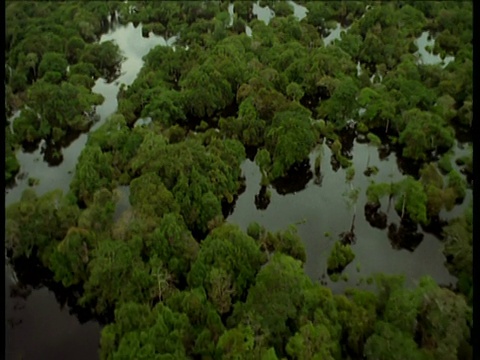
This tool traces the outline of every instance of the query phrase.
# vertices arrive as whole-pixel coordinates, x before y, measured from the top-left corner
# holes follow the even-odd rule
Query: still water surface
[[[6,359],[65,359],[67,353],[69,359],[97,359],[101,327],[97,322],[91,321],[81,324],[76,316],[69,313],[69,307],[60,305],[52,291],[45,287],[33,288],[28,284],[16,284],[16,276],[8,264],[5,269],[6,331]],[[89,131],[95,131],[117,108],[117,96],[120,84],[131,85],[143,65],[142,57],[157,45],[173,45],[175,38],[168,39],[152,34],[147,38],[142,37],[142,25],[135,27],[130,23],[125,26],[116,24],[112,26],[109,32],[101,37],[100,42],[112,40],[118,44],[125,58],[121,66],[121,74],[114,82],[108,83],[103,77],[97,80],[92,90],[106,97],[102,105],[96,107],[96,112],[100,119]],[[50,166],[43,158],[42,144],[36,151],[30,153],[23,151],[17,152],[17,158],[21,166],[20,173],[13,188],[7,189],[5,204],[7,206],[20,200],[22,192],[28,187],[28,177],[34,177],[40,180],[40,184],[34,188],[38,195],[60,188],[66,193],[73,176],[78,158],[88,139],[88,133],[84,133],[62,150],[63,160],[58,166]],[[14,289],[25,289],[29,294],[24,298],[11,293],[12,285]]]
[[[271,198],[268,207],[263,210],[256,207],[254,200],[260,189],[261,174],[257,165],[249,159],[242,164],[243,173],[246,178],[246,190],[237,200],[233,214],[228,217],[228,221],[239,225],[245,231],[250,223],[255,221],[272,231],[285,229],[290,224],[297,224],[298,232],[305,244],[307,255],[305,271],[314,280],[323,279],[326,272],[326,265],[329,252],[341,233],[349,230],[352,219],[354,208],[347,204],[344,193],[350,188],[345,179],[345,169],[334,170],[330,164],[331,150],[323,144],[323,159],[321,169],[321,184],[313,176],[304,189],[283,195],[278,190],[271,187]],[[439,283],[445,285],[455,284],[456,280],[444,266],[445,258],[442,253],[442,244],[434,235],[424,232],[418,227],[418,231],[423,235],[423,239],[413,251],[395,247],[388,237],[388,231],[371,227],[364,215],[364,206],[367,201],[365,192],[370,180],[378,182],[394,182],[402,180],[404,176],[398,169],[396,154],[392,153],[382,161],[379,156],[378,150],[374,147],[355,141],[352,149],[355,174],[352,186],[361,188],[356,207],[355,232],[357,239],[352,248],[357,257],[343,272],[348,275],[348,282],[327,282],[334,292],[341,292],[348,286],[354,286],[361,279],[380,272],[391,274],[404,274],[411,286],[423,275],[430,275]],[[442,215],[445,220],[461,215],[472,198],[471,190],[467,190],[466,200],[450,212]],[[363,174],[370,154],[369,166],[378,166],[379,174],[368,177]],[[388,214],[388,224],[399,224],[400,218],[392,207]],[[313,166],[318,150],[310,155],[310,170],[313,174]],[[456,147],[455,158],[461,156],[464,150]],[[381,210],[387,212],[387,201],[383,200]]]
[[[272,231],[284,229],[288,224],[297,223],[298,232],[304,241],[307,253],[306,273],[314,280],[322,279],[325,272],[326,260],[331,248],[341,232],[349,230],[354,209],[348,206],[343,195],[347,188],[344,169],[334,170],[330,164],[331,151],[323,144],[310,154],[310,164],[286,181],[288,186],[270,187],[271,199],[266,209],[257,208],[254,197],[259,193],[261,176],[258,168],[250,159],[243,162],[242,168],[246,181],[246,189],[238,198],[232,213],[227,220],[245,229],[254,220]],[[67,353],[69,359],[97,359],[101,326],[95,321],[80,322],[77,316],[70,314],[71,309],[57,299],[56,294],[45,287],[18,283],[14,272],[7,265],[5,279],[7,359],[64,359]],[[334,283],[325,279],[334,292],[341,292],[348,285],[355,285],[360,278],[377,272],[404,273],[412,284],[421,276],[428,274],[441,284],[454,284],[456,280],[445,268],[440,241],[433,235],[420,231],[424,238],[413,251],[394,248],[387,235],[387,231],[371,227],[365,218],[363,207],[366,201],[365,191],[370,179],[387,182],[401,180],[403,176],[399,169],[395,152],[382,159],[377,149],[366,144],[358,143],[355,139],[351,151],[356,172],[353,184],[361,189],[356,208],[355,232],[358,241],[352,246],[357,258],[344,270],[350,280]],[[142,37],[141,25],[134,27],[131,23],[125,26],[112,24],[110,31],[101,37],[100,41],[114,40],[120,47],[125,58],[121,68],[121,75],[113,82],[108,83],[105,79],[98,79],[92,90],[105,96],[105,102],[95,109],[101,120],[89,130],[96,130],[117,108],[117,96],[120,84],[130,85],[135,79],[143,64],[142,57],[156,45],[171,46],[176,41],[174,37],[168,40],[152,34],[147,38]],[[62,150],[63,160],[58,166],[51,166],[44,160],[41,146],[33,152],[18,151],[17,155],[23,176],[17,177],[16,186],[8,190],[6,197],[6,206],[19,200],[23,191],[28,187],[28,177],[40,178],[40,184],[34,188],[39,195],[58,188],[68,191],[77,160],[88,139],[88,134],[82,134]],[[425,32],[417,41],[420,49],[418,53],[424,63],[441,62],[425,50],[426,45],[431,45]],[[121,196],[114,216],[118,219],[129,207],[129,186],[118,187]],[[259,19],[268,23],[274,14],[268,7],[262,8],[256,3],[252,11]],[[471,199],[471,190],[468,190],[466,200],[449,213],[441,213],[445,219],[460,215]],[[312,165],[319,151],[324,152],[320,179],[314,175]],[[324,40],[326,46],[340,36],[341,31],[347,30],[338,24]],[[379,167],[379,173],[369,179],[363,173],[369,156],[370,165]],[[306,15],[307,9],[290,1],[294,9],[294,14],[300,19]],[[399,223],[399,217],[392,209],[388,214],[388,223]],[[456,146],[454,159],[465,154],[466,150]],[[12,288],[17,291],[22,290],[27,292],[22,296],[11,293]],[[381,209],[386,212],[386,202]],[[228,10],[233,14],[233,6]]]

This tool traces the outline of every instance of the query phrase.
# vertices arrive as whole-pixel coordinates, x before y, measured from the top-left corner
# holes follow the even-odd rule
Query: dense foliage
[[[340,295],[306,277],[303,267],[308,254],[294,226],[273,233],[253,222],[246,232],[226,221],[225,208],[232,205],[242,186],[240,166],[247,156],[246,147],[254,147],[264,186],[285,176],[290,169],[305,161],[318,143],[331,148],[333,166],[346,168],[350,202],[355,206],[360,191],[353,187],[354,170],[340,133],[351,130],[381,149],[392,148],[416,170],[406,174],[400,182],[372,182],[366,191],[368,206],[378,210],[386,197],[402,219],[425,227],[465,198],[470,181],[454,168],[449,154],[457,132],[469,132],[472,126],[472,2],[303,1],[309,13],[300,22],[287,2],[259,1],[276,12],[268,25],[252,16],[253,1],[235,1],[231,25],[226,1],[58,2],[6,2],[6,118],[20,110],[12,125],[6,120],[5,179],[13,180],[20,167],[14,152],[20,145],[44,140],[60,152],[62,141],[75,132],[87,131],[96,120],[94,108],[104,100],[91,90],[99,76],[112,81],[117,75],[123,58],[116,43],[96,41],[107,30],[110,16],[121,23],[143,23],[143,32],[178,36],[174,47],[154,47],[144,58],[144,64],[133,84],[120,86],[117,110],[90,137],[79,158],[68,194],[56,190],[40,196],[28,188],[19,202],[6,208],[6,245],[12,258],[37,257],[65,287],[78,286],[77,302],[103,316],[113,315],[101,334],[101,359],[470,359],[473,288],[472,271],[472,211],[450,221],[443,231],[448,268],[460,280],[456,289],[445,289],[426,276],[413,288],[405,287],[403,277],[377,275],[375,291],[354,289]],[[455,57],[447,66],[417,63],[415,41],[425,30],[435,34],[434,52]],[[328,260],[328,272],[340,272],[356,257],[349,244],[337,241]],[[114,219],[118,185],[129,185],[131,209]],[[350,28],[326,47],[324,37],[339,21]],[[461,159],[466,175],[473,173],[471,156]],[[134,126],[138,118],[152,118],[150,125]],[[245,34],[245,24],[252,29],[252,37]],[[314,166],[319,172],[321,156]]]

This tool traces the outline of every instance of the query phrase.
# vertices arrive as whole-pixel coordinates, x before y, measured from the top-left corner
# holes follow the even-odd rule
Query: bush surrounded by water
[[[280,190],[283,177],[302,164],[316,145],[324,142],[332,151],[331,165],[337,171],[347,167],[352,181],[352,156],[347,145],[348,134],[356,134],[355,125],[382,152],[397,151],[407,174],[398,183],[373,183],[367,190],[367,200],[376,206],[387,196],[402,219],[414,227],[427,224],[443,209],[464,198],[468,184],[457,170],[449,170],[447,183],[439,183],[434,168],[427,166],[453,148],[456,128],[467,132],[472,126],[472,45],[471,2],[389,2],[366,7],[364,2],[305,2],[309,13],[299,22],[284,3],[261,2],[278,11],[269,24],[253,17],[253,2],[233,2],[238,11],[230,28],[227,2],[100,2],[36,3],[7,1],[6,64],[7,109],[23,109],[6,141],[6,177],[11,179],[18,170],[13,148],[44,139],[51,144],[60,144],[69,131],[86,131],[94,120],[90,110],[104,100],[91,90],[95,78],[115,79],[122,58],[116,43],[95,41],[108,29],[108,16],[117,11],[121,22],[145,23],[145,29],[179,36],[175,47],[157,47],[149,53],[135,82],[119,91],[117,112],[90,138],[79,159],[69,194],[53,191],[38,197],[31,188],[7,209],[6,242],[12,258],[37,257],[65,287],[79,286],[75,300],[101,315],[114,314],[101,333],[101,358],[250,358],[380,358],[423,359],[468,358],[472,312],[471,220],[468,216],[452,221],[445,230],[445,249],[452,272],[460,277],[457,293],[439,286],[429,277],[422,278],[415,289],[407,289],[400,277],[376,277],[377,293],[359,289],[337,295],[307,277],[303,268],[306,258],[305,248],[294,227],[274,233],[252,224],[246,233],[223,219],[222,206],[233,203],[241,187],[241,163],[246,157],[245,146],[256,146],[264,193],[269,181]],[[434,49],[455,57],[447,67],[417,63],[415,38],[428,29],[438,36]],[[131,186],[131,211],[114,221],[115,198],[113,191],[120,181]],[[327,264],[330,271],[341,271],[355,258],[350,246],[336,243]],[[326,47],[323,37],[337,20],[350,28]],[[131,127],[139,117],[153,119],[148,126]],[[252,29],[252,37],[243,33],[243,22]],[[465,170],[471,172],[471,158],[465,158]],[[185,131],[172,131],[171,126],[182,126]],[[320,157],[314,169],[320,176]]]

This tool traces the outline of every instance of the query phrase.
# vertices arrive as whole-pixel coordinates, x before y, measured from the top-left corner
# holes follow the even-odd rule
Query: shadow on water
[[[279,194],[283,195],[295,193],[304,190],[307,185],[313,177],[309,159],[302,162],[297,164],[296,164],[290,168],[285,176],[277,179],[272,182],[272,186],[277,192]]]
[[[95,359],[99,357],[98,350],[102,319],[93,318],[91,312],[75,305],[81,289],[66,288],[50,280],[54,277],[48,270],[29,260],[19,259],[10,266],[6,261],[5,276],[5,313],[10,325],[6,327],[6,359],[30,359]],[[61,189],[66,193],[69,188],[79,156],[88,139],[88,132],[68,132],[64,138],[54,144],[47,139],[31,144],[26,144],[23,150],[18,151],[16,155],[20,165],[20,171],[11,187],[6,189],[5,207],[20,200],[23,190],[28,189],[28,178],[33,177],[39,179],[39,184],[34,188],[39,196],[55,189]],[[90,127],[89,132],[96,130],[117,108],[117,94],[121,83],[129,85],[133,82],[143,64],[142,58],[153,47],[159,45],[165,46],[170,42],[159,36],[142,37],[142,25],[134,29],[133,24],[119,25],[114,22],[109,25],[109,32],[101,36],[99,42],[114,40],[119,46],[125,59],[121,65],[121,73],[113,83],[100,77],[91,91],[103,94],[105,101],[94,109],[99,120]],[[128,197],[119,206],[128,207]],[[128,189],[120,189],[127,193]]]
[[[405,249],[411,252],[415,250],[422,241],[424,236],[423,234],[417,231],[418,225],[412,221],[406,218],[401,220],[399,226],[395,223],[391,223],[388,227],[388,237],[394,249]]]
[[[307,255],[305,271],[313,279],[319,279],[325,274],[328,255],[334,243],[352,220],[352,209],[347,206],[344,194],[348,187],[345,181],[345,169],[339,168],[335,171],[327,162],[332,154],[327,145],[322,145],[324,151],[323,162],[314,175],[312,167],[319,150],[314,150],[307,159],[290,170],[286,176],[274,182],[271,187],[260,186],[261,173],[254,161],[256,148],[246,148],[247,160],[241,165],[245,182],[232,204],[222,204],[223,213],[228,222],[239,224],[244,231],[253,220],[273,231],[285,229],[288,224],[298,224],[298,231],[305,244]],[[63,359],[67,353],[70,359],[97,359],[101,325],[91,320],[93,316],[89,311],[76,306],[74,300],[81,294],[81,289],[66,289],[51,280],[53,275],[30,260],[20,259],[13,264],[15,272],[6,267],[6,315],[10,325],[6,330],[7,358],[34,358]],[[403,273],[411,281],[430,274],[440,284],[456,283],[456,279],[448,273],[438,237],[438,230],[445,220],[461,214],[472,197],[469,189],[465,201],[449,213],[441,212],[439,220],[426,227],[421,228],[401,219],[392,208],[386,212],[388,200],[383,199],[381,208],[364,207],[364,216],[357,210],[355,226],[356,242],[352,246],[357,259],[344,270],[350,279],[348,283],[328,283],[334,292],[340,292],[364,276],[379,272],[390,273]],[[67,192],[79,155],[87,142],[87,134],[67,134],[61,143],[63,160],[51,167],[53,150],[43,152],[39,142],[19,153],[17,157],[21,165],[21,176],[17,177],[17,185],[6,195],[6,205],[18,201],[27,184],[28,175],[39,178],[41,183],[35,188],[39,196],[58,187]],[[342,135],[342,153],[351,159],[356,171],[354,186],[361,189],[356,203],[359,210],[367,202],[365,191],[371,180],[378,182],[397,182],[407,174],[418,174],[418,168],[401,158],[395,148],[386,142],[380,149],[358,141],[352,133]],[[121,83],[131,85],[143,64],[142,58],[153,46],[170,44],[159,36],[144,37],[141,25],[135,28],[133,24],[119,25],[112,22],[108,27],[111,31],[101,37],[100,41],[115,40],[122,50],[126,59],[122,64],[120,77],[110,84],[104,79],[97,80],[94,91],[103,94],[106,101],[95,109],[100,119],[89,131],[96,130],[117,107],[117,95]],[[121,198],[117,205],[115,217],[120,217],[130,206],[128,199],[129,187],[120,187]],[[370,166],[378,167],[378,173],[368,177],[363,175],[368,157]],[[219,116],[236,116],[238,106],[223,111]],[[342,29],[340,25],[328,36],[339,37]],[[312,105],[319,100],[312,97],[301,100]],[[363,265],[361,272],[355,271],[355,263]],[[256,8],[252,15],[262,16]],[[38,160],[44,154],[46,162]]]
[[[469,193],[462,204],[455,207],[453,212],[443,214],[438,220],[434,220],[429,226],[421,227],[406,219],[401,220],[392,203],[388,206],[388,198],[382,199],[381,206],[368,205],[365,191],[371,181],[388,183],[401,181],[404,177],[398,167],[398,155],[393,151],[382,157],[375,146],[348,139],[346,147],[352,155],[351,161],[356,171],[352,186],[360,188],[358,199],[354,233],[356,240],[352,247],[356,255],[355,261],[343,271],[349,278],[348,282],[328,283],[334,292],[341,292],[347,287],[352,286],[363,277],[380,272],[394,274],[403,273],[410,283],[424,275],[429,275],[442,285],[455,284],[456,280],[444,266],[445,258],[441,251],[442,244],[439,240],[441,232],[441,225],[447,220],[461,213],[468,202]],[[329,163],[331,149],[324,144],[311,153],[309,159],[272,185],[267,201],[267,188],[260,186],[261,174],[257,165],[249,159],[242,164],[242,170],[246,180],[246,189],[236,200],[233,212],[228,216],[227,221],[238,224],[244,231],[252,221],[258,222],[272,232],[283,229],[289,224],[297,224],[298,232],[305,244],[307,255],[305,271],[313,279],[321,279],[326,272],[327,259],[332,246],[352,223],[352,207],[348,206],[345,195],[349,187],[346,182],[346,170],[340,167],[336,172]],[[319,151],[323,152],[323,161],[318,172],[311,167]],[[378,172],[368,177],[363,174],[368,158],[370,166],[378,167]],[[361,271],[356,271],[356,264],[361,264]]]
[[[5,354],[7,359],[16,359],[20,358],[29,359],[64,359],[67,353],[69,359],[83,359],[88,358],[95,359],[99,357],[98,352],[102,320],[93,317],[89,310],[80,308],[75,305],[78,289],[65,289],[62,285],[52,281],[53,276],[50,271],[33,259],[19,258],[12,264],[16,270],[14,277],[10,267],[6,267],[5,291],[6,332],[5,336],[6,344]]]
[[[455,134],[455,136],[459,143],[472,143],[473,141],[473,133],[472,128],[467,128],[459,126],[454,126]]]
[[[388,218],[386,213],[380,210],[380,205],[370,203],[366,202],[364,209],[365,218],[370,225],[371,226],[382,230],[387,228],[387,220]]]
[[[247,159],[248,159],[253,162],[254,162],[255,157],[257,153],[258,148],[254,146],[245,146],[245,150]]]
[[[80,324],[83,324],[93,320],[103,324],[109,319],[96,316],[91,310],[77,305],[78,300],[83,292],[82,286],[73,286],[66,288],[60,283],[54,281],[54,274],[47,268],[42,265],[36,257],[19,257],[9,264],[15,268],[16,282],[10,284],[10,297],[20,297],[26,300],[32,294],[34,290],[45,288],[54,294],[55,298],[61,309],[67,307],[69,314],[75,316]]]
[[[226,119],[232,117],[236,118],[238,114],[239,107],[236,101],[233,101],[221,110],[215,112],[212,116],[208,116],[202,117],[198,116],[192,112],[186,113],[186,120],[179,124],[187,131],[196,132],[201,131],[205,131],[209,129],[218,127],[218,123],[221,117]]]
[[[352,152],[354,144],[356,137],[356,133],[352,128],[348,128],[338,133],[342,145],[341,154],[346,157],[346,158],[351,159],[353,158],[353,154]]]
[[[270,196],[269,191],[268,191],[266,186],[262,186],[260,189],[259,193],[255,196],[255,202],[254,200],[255,205],[258,210],[263,210],[267,209],[267,208],[270,203]]]

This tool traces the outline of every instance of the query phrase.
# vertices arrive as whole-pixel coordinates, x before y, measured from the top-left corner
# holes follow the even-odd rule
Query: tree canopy
[[[6,207],[6,248],[9,259],[37,258],[58,285],[72,291],[75,305],[86,308],[105,321],[100,340],[100,359],[458,359],[471,359],[473,288],[473,207],[469,203],[464,214],[446,219],[444,214],[471,196],[473,165],[472,148],[461,149],[461,143],[470,142],[473,123],[473,59],[471,2],[413,2],[299,1],[295,6],[287,1],[142,1],[6,2],[5,77],[6,106],[5,177],[12,185],[23,166],[15,157],[20,148],[36,147],[42,139],[61,160],[61,149],[87,131],[89,136],[77,160],[68,192],[55,190],[40,194],[27,187],[19,201]],[[405,240],[417,246],[426,230],[441,238],[447,268],[459,281],[449,289],[426,276],[412,284],[399,275],[373,274],[368,286],[338,291],[308,277],[304,267],[321,254],[303,240],[295,225],[283,224],[282,231],[261,225],[262,218],[243,229],[227,219],[245,185],[244,163],[258,168],[261,190],[252,200],[259,211],[279,196],[307,185],[315,172],[314,184],[322,185],[324,151],[330,151],[332,171],[347,179],[349,206],[365,201],[366,220],[389,241]],[[174,45],[153,47],[142,59],[141,68],[132,84],[116,84],[125,58],[120,41],[100,41],[101,35],[131,23],[148,39],[150,32],[167,39],[175,37]],[[354,242],[335,241],[330,254],[314,267],[323,267],[333,281],[357,256]],[[378,160],[397,160],[398,178],[390,180],[367,160],[367,174],[357,168],[356,146],[379,150]],[[118,91],[116,109],[101,120],[95,108],[106,99],[92,90],[99,79]],[[452,61],[433,65],[420,59],[424,51]],[[418,39],[430,35],[435,43],[423,50]],[[253,13],[254,8],[275,14],[269,21]],[[296,16],[298,3],[305,5],[306,15],[301,21]],[[281,181],[290,181],[294,190],[280,191]],[[368,241],[368,233],[359,233],[359,241]],[[311,156],[317,156],[312,171]],[[89,131],[100,120],[97,130]]]

